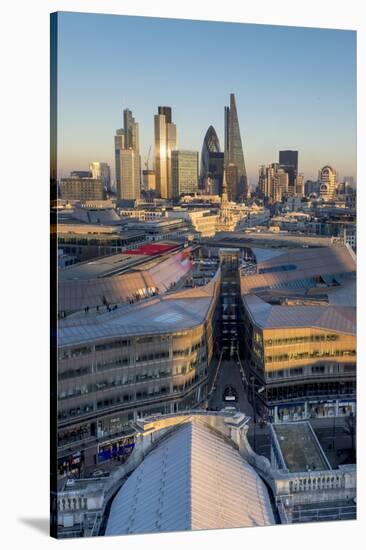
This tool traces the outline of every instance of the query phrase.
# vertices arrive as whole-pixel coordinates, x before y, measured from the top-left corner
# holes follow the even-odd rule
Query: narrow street
[[[219,371],[216,381],[216,387],[209,401],[209,409],[214,410],[220,410],[226,406],[234,406],[247,415],[251,417],[253,413],[252,407],[248,400],[247,394],[242,381],[239,365],[235,359],[223,359]],[[224,391],[227,386],[231,386],[234,387],[238,395],[238,401],[236,402],[224,401]]]

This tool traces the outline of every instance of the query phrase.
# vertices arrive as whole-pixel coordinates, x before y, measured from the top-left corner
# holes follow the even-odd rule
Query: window
[[[96,345],[95,347],[95,351],[97,352],[111,349],[129,346],[132,342],[129,340],[116,340],[118,341],[113,341]]]
[[[92,352],[93,350],[91,346],[83,346],[85,347],[80,347],[71,349],[70,352],[70,357],[76,357],[82,355],[88,354]]]
[[[312,370],[312,373],[317,374],[324,373],[325,371],[325,366],[323,365],[319,365],[317,366],[313,366],[311,370]]]

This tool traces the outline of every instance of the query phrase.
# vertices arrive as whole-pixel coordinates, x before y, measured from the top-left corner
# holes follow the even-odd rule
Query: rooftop
[[[142,255],[138,256],[127,253],[118,253],[78,263],[68,267],[59,270],[59,281],[65,281],[88,280],[107,276],[132,266],[136,263],[138,259],[146,259],[146,257]]]
[[[168,290],[190,270],[192,265],[189,256],[191,250],[187,249],[181,252],[169,254],[163,257],[147,258],[146,256],[118,254],[96,260],[74,265],[59,272],[58,298],[60,311],[75,311],[89,307],[102,306],[106,301],[111,304],[126,302],[137,297],[145,298],[156,293],[160,294]]]
[[[193,418],[177,428],[150,453],[130,476],[117,494],[112,504],[105,535],[209,529],[244,527],[258,525],[270,525],[275,523],[267,489],[257,473],[240,455],[234,445],[199,418]]]
[[[241,288],[242,298],[247,310],[257,324],[263,328],[304,327],[310,326],[355,334],[356,330],[356,262],[354,254],[345,246],[302,250],[294,249],[281,253],[257,256],[256,274],[241,275]]]
[[[309,422],[293,422],[286,424],[274,424],[272,425],[275,438],[274,442],[280,449],[284,463],[283,465],[288,469],[290,473],[310,471],[322,471],[331,469],[330,465],[315,435]]]
[[[215,237],[205,242],[211,246],[219,246],[218,243],[233,246],[249,248],[256,247],[289,247],[293,248],[316,247],[322,247],[331,246],[332,242],[331,237],[321,236],[311,236],[295,234],[287,232],[280,232],[276,233],[268,231],[258,230],[248,232],[220,232],[216,233]]]
[[[58,346],[67,346],[102,339],[124,336],[144,334],[156,334],[177,331],[196,326],[204,322],[213,298],[215,288],[218,283],[218,272],[207,286],[174,292],[137,302],[132,305],[119,308],[114,311],[80,319],[67,318],[59,321],[58,330]]]

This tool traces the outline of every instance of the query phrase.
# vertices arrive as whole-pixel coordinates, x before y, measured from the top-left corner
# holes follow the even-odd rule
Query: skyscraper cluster
[[[284,196],[288,193],[289,179],[288,173],[277,163],[273,163],[268,165],[263,165],[259,167],[259,183],[258,181],[259,192],[262,197],[268,197],[273,202],[280,202]]]
[[[195,151],[178,150],[177,145],[177,129],[172,117],[172,108],[168,106],[158,106],[158,113],[154,115],[154,154],[155,166],[151,171],[147,165],[144,174],[144,190],[154,190],[161,199],[177,199],[183,194],[196,193],[200,185],[208,194],[222,194],[223,175],[226,174],[228,200],[241,201],[247,199],[248,185],[243,150],[234,94],[230,94],[230,106],[225,107],[225,151],[221,152],[218,136],[212,125],[208,128],[204,140],[201,155],[201,165],[199,174],[199,153]],[[140,160],[138,126],[130,110],[126,109],[124,113],[124,127],[116,131],[115,140],[115,155],[117,194],[119,199],[135,199],[140,197]]]
[[[298,151],[294,150],[283,150],[279,152],[279,162],[259,166],[258,192],[260,197],[268,199],[271,203],[280,202],[287,197],[302,197],[304,194],[304,179],[303,175],[298,173]]]

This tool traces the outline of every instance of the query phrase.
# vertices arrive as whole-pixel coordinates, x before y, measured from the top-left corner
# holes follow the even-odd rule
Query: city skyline
[[[294,149],[299,151],[299,170],[308,179],[316,179],[320,168],[327,164],[333,165],[340,177],[356,175],[356,133],[355,32],[307,28],[285,27],[90,14],[60,13],[59,80],[59,176],[67,176],[71,170],[86,169],[92,161],[103,161],[110,165],[115,180],[113,137],[117,128],[121,127],[123,109],[131,109],[140,125],[140,149],[142,166],[154,139],[154,115],[159,105],[168,105],[172,107],[177,128],[177,148],[200,152],[207,128],[212,125],[217,132],[220,142],[224,143],[224,109],[229,93],[235,93],[248,177],[252,187],[258,183],[258,165],[276,162],[279,150]],[[204,54],[196,55],[209,40],[220,46],[216,49],[205,48]],[[126,40],[133,40],[134,48],[125,56]],[[85,40],[93,30],[93,41]],[[190,37],[189,44],[185,39],[188,32]]]
[[[50,533],[55,539],[351,520],[358,518],[357,486],[357,194],[355,188],[355,33],[345,31],[55,12],[51,17],[51,172],[50,233],[52,261],[57,268],[53,283],[51,318],[51,404]],[[72,174],[57,181],[55,156],[61,171]],[[115,171],[116,190],[108,186]]]

